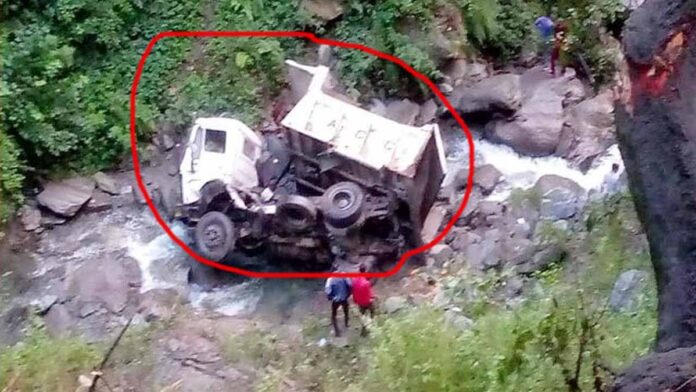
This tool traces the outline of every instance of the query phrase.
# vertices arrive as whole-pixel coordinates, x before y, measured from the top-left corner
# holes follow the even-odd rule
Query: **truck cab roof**
[[[196,125],[198,125],[205,129],[209,129],[223,131],[227,132],[234,131],[242,133],[244,137],[261,147],[263,145],[263,141],[260,136],[239,120],[223,117],[209,117],[205,118],[200,118],[196,119]]]

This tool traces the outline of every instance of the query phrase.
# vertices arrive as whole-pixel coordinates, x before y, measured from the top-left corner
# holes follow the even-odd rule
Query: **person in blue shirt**
[[[541,37],[541,46],[540,55],[544,58],[548,58],[551,51],[551,47],[554,34],[555,26],[554,22],[550,17],[546,16],[540,16],[535,20],[534,25]]]
[[[352,291],[350,280],[345,278],[337,277],[331,277],[326,281],[325,292],[329,301],[331,301],[331,319],[335,334],[338,338],[341,334],[337,321],[337,312],[340,306],[343,308],[345,323],[345,328],[348,328],[349,322],[349,308],[348,299],[350,298]]]

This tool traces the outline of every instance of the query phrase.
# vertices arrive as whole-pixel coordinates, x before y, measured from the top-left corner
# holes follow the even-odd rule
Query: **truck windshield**
[[[206,129],[205,140],[205,151],[209,152],[220,153],[225,153],[226,137],[226,133],[223,131]]]

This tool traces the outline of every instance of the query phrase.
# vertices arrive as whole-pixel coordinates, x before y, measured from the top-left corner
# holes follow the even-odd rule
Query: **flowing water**
[[[503,175],[503,181],[487,199],[498,201],[505,200],[515,188],[526,189],[532,187],[539,178],[545,175],[553,174],[573,180],[588,192],[605,192],[605,183],[611,175],[613,164],[617,164],[620,170],[613,176],[618,177],[624,172],[624,165],[617,144],[611,146],[593,162],[592,167],[585,173],[572,166],[568,160],[556,156],[542,157],[535,157],[521,156],[510,147],[490,142],[475,135],[474,144],[476,159],[476,165],[490,164],[497,168]],[[445,183],[452,181],[457,172],[468,167],[469,150],[465,136],[460,132],[450,131],[444,135],[449,150],[447,155],[448,171]]]

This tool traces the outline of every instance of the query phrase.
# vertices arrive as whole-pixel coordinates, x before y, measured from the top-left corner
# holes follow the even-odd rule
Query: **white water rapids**
[[[591,168],[585,173],[573,167],[568,160],[556,156],[542,157],[533,157],[521,156],[510,147],[493,143],[481,138],[474,138],[474,145],[476,156],[476,165],[491,164],[503,174],[503,181],[487,199],[497,201],[505,200],[514,188],[526,189],[532,187],[539,178],[545,175],[553,174],[573,180],[588,192],[594,191],[601,192],[608,176],[611,172],[613,163],[619,165],[617,176],[623,172],[624,165],[617,145],[613,145],[607,149],[605,153],[595,159]],[[448,174],[445,182],[451,181],[458,171],[468,167],[468,146],[463,135],[450,142],[456,144],[452,153],[448,155]]]
[[[263,293],[263,288],[258,280],[250,280],[240,283],[232,283],[206,290],[195,284],[188,284],[186,265],[190,263],[195,263],[181,248],[172,241],[166,233],[163,232],[153,239],[144,242],[131,238],[128,244],[128,254],[137,261],[141,271],[141,293],[154,289],[163,289],[174,288],[180,291],[182,287],[188,288],[184,292],[193,308],[209,310],[229,316],[253,313]],[[178,237],[186,241],[187,234],[183,224],[172,224],[172,230]]]

